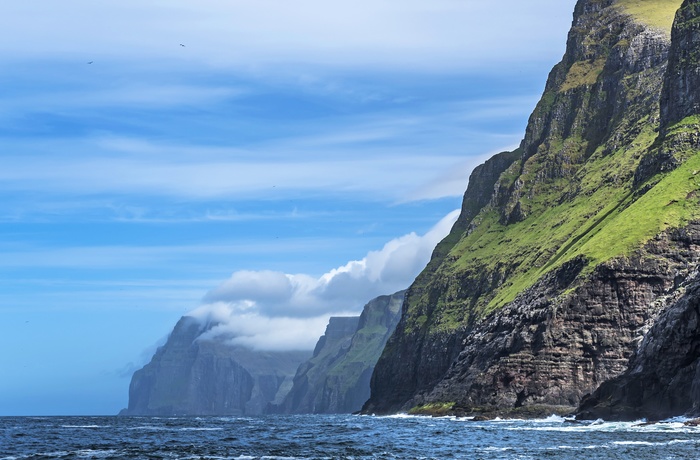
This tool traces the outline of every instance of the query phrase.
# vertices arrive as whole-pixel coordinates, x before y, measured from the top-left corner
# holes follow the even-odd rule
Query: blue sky
[[[550,69],[562,56],[575,0],[503,1],[495,4],[468,0],[364,0],[328,2],[317,0],[207,0],[200,2],[141,0],[3,2],[0,6],[0,121],[0,350],[0,415],[113,414],[126,406],[130,372],[144,364],[182,315],[192,311],[223,316],[242,342],[261,349],[308,348],[322,331],[329,315],[357,313],[367,299],[407,287],[454,219],[471,169],[494,153],[517,145]]]

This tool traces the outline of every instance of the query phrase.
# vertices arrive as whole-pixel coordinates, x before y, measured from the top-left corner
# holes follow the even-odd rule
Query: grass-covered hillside
[[[627,255],[661,232],[700,217],[697,196],[700,164],[695,151],[674,153],[687,161],[682,168],[640,184],[634,176],[643,158],[660,147],[658,107],[663,65],[620,77],[619,55],[654,52],[654,47],[631,49],[629,29],[617,29],[619,18],[614,11],[622,6],[637,19],[656,26],[667,16],[671,18],[682,1],[620,0],[598,19],[608,22],[605,34],[597,30],[580,32],[578,51],[584,58],[566,60],[555,69],[547,89],[531,118],[531,125],[542,125],[543,136],[526,146],[525,153],[500,176],[493,200],[471,222],[470,231],[449,237],[456,243],[430,278],[419,277],[417,288],[424,281],[433,285],[411,290],[406,325],[408,330],[452,331],[505,305],[547,273],[581,255],[588,261],[584,275],[602,262]],[[697,127],[692,117],[671,128],[667,137],[672,141],[678,133]],[[439,295],[434,290],[436,278],[441,280]]]
[[[695,100],[676,82],[665,77],[671,46],[671,23],[682,0],[579,0],[563,60],[551,71],[543,95],[530,118],[523,142],[510,162],[501,161],[502,170],[483,168],[471,176],[462,216],[448,238],[439,245],[430,264],[409,289],[401,322],[376,367],[368,409],[386,410],[420,404],[459,401],[463,404],[505,404],[517,408],[527,403],[572,406],[586,392],[622,370],[636,340],[635,333],[652,316],[640,302],[653,302],[667,287],[669,273],[632,280],[637,293],[628,296],[620,286],[628,282],[626,269],[602,275],[604,266],[624,267],[646,273],[647,265],[625,264],[656,238],[700,218],[700,120],[694,114]],[[688,113],[680,117],[668,107],[687,99]],[[684,75],[685,58],[673,58],[675,75]],[[473,190],[472,183],[480,184],[484,190]],[[483,350],[492,346],[494,357]]]
[[[465,300],[459,297],[460,284],[449,284],[447,293],[439,298],[434,310],[440,312],[429,325],[434,330],[451,330],[463,323],[471,311],[480,316],[506,304],[548,272],[579,256],[584,256],[588,262],[587,271],[601,263],[630,253],[667,228],[680,227],[692,220],[700,218],[700,154],[696,151],[684,152],[688,159],[678,169],[654,178],[652,183],[634,187],[634,173],[642,156],[653,146],[657,134],[647,120],[640,120],[641,130],[632,143],[606,155],[601,146],[572,175],[549,180],[537,186],[536,190],[523,198],[530,210],[530,215],[520,222],[509,224],[501,222],[499,211],[494,208],[487,209],[477,217],[478,224],[453,247],[446,259],[452,263],[443,264],[441,274],[448,278],[459,278],[464,272],[484,272],[504,281],[477,298]],[[522,163],[515,163],[503,177],[504,181],[518,180],[525,183],[534,178],[517,176],[513,172],[522,169]],[[420,328],[427,319],[426,315],[412,317],[412,327]],[[671,136],[687,127],[691,119],[672,128]],[[534,163],[541,160],[538,156],[527,161]],[[573,139],[567,139],[571,146],[577,142]],[[580,153],[582,147],[579,143],[575,152]],[[646,185],[654,186],[643,194]]]
[[[389,296],[381,296],[369,302],[364,308],[360,318],[332,318],[324,336],[319,342],[312,358],[300,366],[295,377],[293,387],[278,410],[287,413],[350,413],[360,410],[363,404],[369,397],[369,382],[372,372],[388,338],[394,330],[400,317],[405,291],[401,291]]]
[[[676,11],[678,10],[683,0],[618,0],[617,3],[627,12],[632,15],[637,19],[653,27],[666,31],[670,33]]]

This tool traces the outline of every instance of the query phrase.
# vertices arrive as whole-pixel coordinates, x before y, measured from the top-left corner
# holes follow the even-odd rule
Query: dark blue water
[[[645,426],[634,423],[609,423],[575,424],[556,417],[538,421],[504,421],[478,422],[445,418],[408,417],[324,416],[272,416],[264,417],[143,418],[117,417],[0,417],[0,459],[338,459],[457,459],[700,459],[700,429],[684,426],[680,420]]]

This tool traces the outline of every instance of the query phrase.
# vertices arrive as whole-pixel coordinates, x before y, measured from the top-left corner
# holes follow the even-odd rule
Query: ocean
[[[609,459],[700,459],[700,428],[684,426],[681,418],[656,424],[592,422],[578,423],[558,417],[529,421],[501,420],[480,422],[463,419],[402,416],[309,415],[301,416],[215,417],[0,417],[0,459],[276,459]]]

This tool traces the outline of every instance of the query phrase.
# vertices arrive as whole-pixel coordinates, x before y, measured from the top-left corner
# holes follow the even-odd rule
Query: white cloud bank
[[[203,338],[226,338],[233,343],[264,350],[312,349],[324,330],[330,316],[358,314],[365,303],[380,295],[390,294],[408,287],[427,263],[436,244],[448,234],[459,214],[459,210],[455,210],[442,219],[423,236],[412,233],[387,242],[382,249],[370,252],[362,259],[349,262],[318,277],[301,274],[292,275],[273,271],[237,271],[226,281],[206,295],[203,305],[189,314],[206,324],[219,323],[204,334]]]

